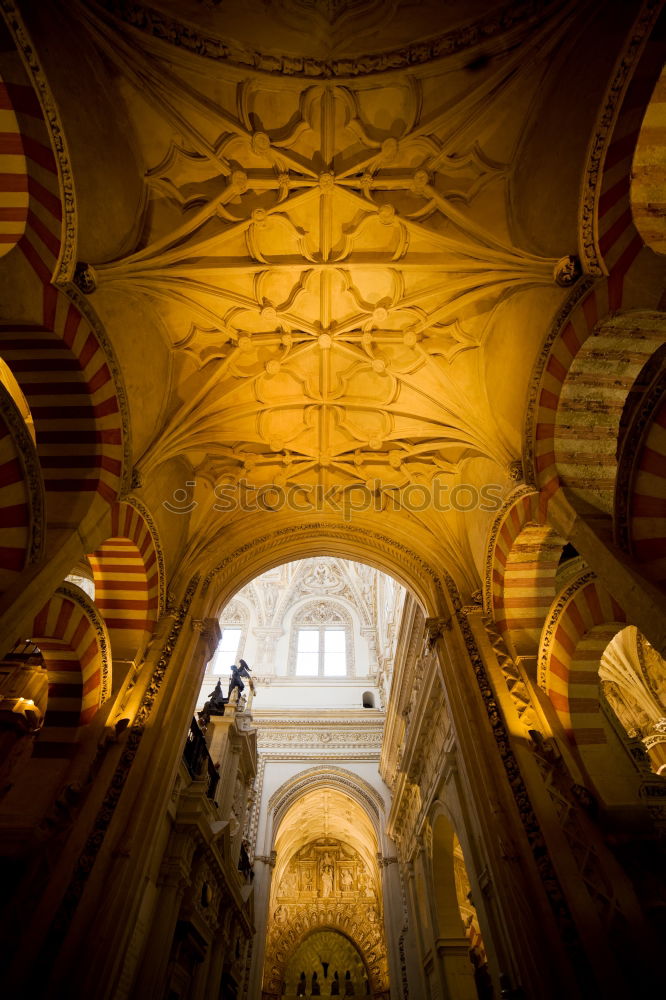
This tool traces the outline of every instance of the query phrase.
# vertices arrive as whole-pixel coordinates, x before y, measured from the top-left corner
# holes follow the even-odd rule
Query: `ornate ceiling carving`
[[[408,0],[154,0],[150,6],[128,0],[100,0],[99,8],[144,33],[149,39],[155,38],[211,60],[229,65],[283,75],[316,78],[363,75],[412,66],[462,52],[514,29],[533,29],[556,4],[549,0],[526,0],[505,4],[483,0],[448,0],[444,19],[440,0],[424,0],[416,5]]]
[[[317,927],[339,929],[352,940],[364,957],[372,981],[378,990],[386,986],[388,974],[386,948],[383,932],[378,874],[349,843],[330,837],[323,837],[311,841],[291,856],[272,894],[265,962],[265,978],[267,990],[281,982],[285,964],[300,940]]]
[[[178,393],[183,401],[141,465],[146,472],[174,456],[187,454],[217,482],[244,477],[255,483],[411,483],[455,473],[467,458],[483,456],[505,464],[510,455],[495,424],[487,397],[476,389],[474,409],[469,408],[469,378],[480,362],[459,362],[483,348],[493,314],[506,297],[535,285],[552,284],[554,262],[512,246],[505,204],[509,164],[496,155],[517,139],[519,121],[508,127],[496,106],[520,79],[527,61],[524,50],[495,52],[490,67],[471,79],[445,60],[415,72],[386,77],[379,88],[372,79],[310,83],[220,69],[213,75],[206,60],[190,63],[125,28],[87,15],[98,42],[158,114],[151,131],[163,137],[146,148],[150,205],[140,246],[125,258],[95,267],[98,286],[146,296],[156,304],[172,338],[173,349],[196,370]],[[533,58],[544,58],[566,21],[534,33]],[[316,14],[340,23],[358,4],[335,4]],[[280,18],[312,6],[304,0],[280,4]],[[373,0],[359,3],[367,15],[379,9]]]

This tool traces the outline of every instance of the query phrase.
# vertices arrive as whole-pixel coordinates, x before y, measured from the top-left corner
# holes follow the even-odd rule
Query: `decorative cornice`
[[[546,15],[553,4],[548,0],[525,0],[521,3],[512,3],[475,21],[431,38],[392,50],[373,54],[326,60],[309,57],[263,53],[229,40],[224,41],[150,7],[128,0],[101,0],[101,6],[113,17],[141,32],[205,59],[273,75],[311,79],[352,78],[405,69],[424,64],[471,49],[524,24],[528,26]]]
[[[22,19],[13,0],[0,0],[0,8],[21,58],[30,76],[40,104],[45,124],[50,134],[51,145],[58,165],[58,177],[63,215],[59,256],[52,280],[59,285],[65,285],[71,281],[75,267],[78,221],[74,183],[65,134],[55,102],[44,73]]]
[[[317,719],[313,718],[292,718],[261,716],[255,714],[253,718],[257,729],[290,729],[296,727],[306,727],[318,730],[333,728],[337,729],[346,728],[352,730],[382,729],[384,725],[384,718],[363,719],[361,716],[357,719],[343,718]]]
[[[587,273],[599,276],[608,274],[598,242],[598,208],[603,180],[605,158],[618,117],[619,111],[636,64],[641,55],[649,34],[663,6],[663,0],[644,0],[639,14],[633,26],[630,40],[619,58],[590,142],[580,202],[579,223],[580,254],[583,267]]]

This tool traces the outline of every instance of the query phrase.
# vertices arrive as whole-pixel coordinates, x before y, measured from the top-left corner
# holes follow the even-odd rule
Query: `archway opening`
[[[382,996],[388,988],[388,964],[384,925],[382,886],[378,861],[379,834],[377,820],[359,800],[362,790],[360,781],[354,790],[353,774],[344,786],[342,777],[323,773],[300,794],[286,789],[283,809],[276,802],[275,863],[270,895],[263,983],[265,997],[285,995],[312,995],[313,984],[327,983],[327,995],[337,972],[341,995],[345,995],[345,982],[352,982],[354,995]],[[304,981],[308,993],[301,993]]]
[[[300,942],[286,964],[284,981],[286,997],[302,995],[337,995],[344,996],[346,983],[352,981],[356,995],[366,995],[367,970],[361,954],[348,937],[336,930],[322,929],[310,934]],[[304,994],[298,994],[301,989],[307,990]],[[318,987],[321,993],[315,992]]]

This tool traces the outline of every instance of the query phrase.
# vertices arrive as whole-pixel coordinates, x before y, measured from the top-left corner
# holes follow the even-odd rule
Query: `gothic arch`
[[[300,772],[297,776],[287,781],[276,790],[270,798],[268,804],[268,811],[273,814],[272,841],[284,817],[294,803],[310,789],[324,787],[336,788],[355,800],[366,813],[372,823],[379,842],[380,830],[380,819],[384,810],[384,804],[380,796],[371,785],[347,769],[327,765],[313,767]]]
[[[383,803],[378,793],[355,775],[341,767],[312,767],[286,782],[272,795],[268,803],[268,813],[271,824],[271,846],[275,849],[276,863],[273,874],[264,971],[264,988],[268,996],[279,996],[286,960],[307,936],[317,930],[334,930],[349,938],[361,954],[374,994],[386,988],[388,971],[382,916],[381,884],[378,863]],[[330,808],[335,819],[328,821],[323,817]],[[330,872],[328,886],[324,880],[324,870],[327,866]]]

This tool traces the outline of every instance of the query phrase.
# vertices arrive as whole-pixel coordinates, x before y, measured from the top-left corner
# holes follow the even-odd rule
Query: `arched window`
[[[292,624],[289,665],[291,674],[300,677],[346,677],[353,673],[352,625],[350,616],[342,606],[333,600],[310,601],[295,614]]]
[[[236,663],[243,653],[247,629],[247,615],[241,605],[237,601],[233,601],[224,608],[219,620],[221,632],[221,638],[211,665],[213,675],[228,674],[231,663]]]

